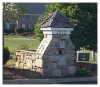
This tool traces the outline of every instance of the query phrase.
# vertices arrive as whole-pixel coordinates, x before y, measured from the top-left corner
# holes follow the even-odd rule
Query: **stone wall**
[[[21,69],[29,69],[36,72],[40,73],[42,75],[43,68],[42,67],[42,62],[43,64],[42,59],[37,59],[34,51],[30,51],[20,50],[16,52],[16,62],[15,67]]]
[[[25,50],[17,51],[16,54],[16,66],[17,68],[26,69],[30,69],[34,71],[39,73],[44,76],[55,76],[59,77],[66,76],[71,76],[75,74],[76,70],[76,57],[73,44],[72,44],[71,40],[70,40],[68,35],[59,35],[51,36],[53,35],[48,35],[44,37],[44,38],[40,44],[36,52],[30,51],[23,51]],[[61,39],[65,39],[65,48],[63,49],[59,49],[59,40]],[[59,55],[59,50],[62,50],[62,55]]]
[[[33,61],[35,60],[35,52],[31,51],[19,50],[21,51],[17,51],[16,54],[16,65],[15,63],[16,68],[27,69],[32,69],[33,65]]]

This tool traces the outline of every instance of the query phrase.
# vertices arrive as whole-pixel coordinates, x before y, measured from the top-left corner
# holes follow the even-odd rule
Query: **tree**
[[[78,15],[76,15],[76,17],[78,20],[77,27],[76,25],[74,32],[70,35],[72,35],[71,38],[76,47],[76,49],[80,49],[78,48],[83,47],[86,49],[97,51],[97,4],[95,3],[90,3],[92,4],[86,3],[88,4],[80,3],[82,4],[78,4],[79,9],[78,11]]]
[[[4,23],[8,22],[12,22],[18,20],[21,16],[22,18],[23,12],[24,14],[27,10],[22,7],[22,6],[17,3],[3,3],[3,21]]]
[[[59,3],[53,3],[49,5],[47,5],[47,8],[44,14],[44,15],[39,18],[34,26],[35,32],[36,37],[40,40],[44,39],[43,38],[43,33],[40,29],[40,25],[44,20],[45,19],[52,13],[57,9],[59,9],[61,7]]]
[[[95,3],[53,3],[48,6],[47,7],[45,14],[40,18],[39,19],[35,25],[35,32],[37,37],[42,39],[43,38],[43,35],[41,29],[40,31],[40,26],[38,26],[48,15],[52,13],[56,10],[59,10],[68,17],[69,17],[70,22],[75,26],[74,30],[71,35],[72,42],[73,42],[76,47],[76,50],[78,50],[81,48],[79,47],[84,47],[86,49],[92,50],[96,51],[97,49],[97,4]],[[41,37],[42,35],[42,38]]]
[[[44,18],[45,19],[56,10],[60,10],[62,13],[66,15],[66,13],[68,17],[70,15],[71,16],[73,17],[73,15],[76,10],[76,8],[71,8],[71,5],[67,3],[66,4],[62,3],[53,3],[49,5],[47,5],[46,10],[44,15],[39,18],[34,26],[35,30],[36,37],[40,40],[44,39],[43,38],[43,33],[40,29],[40,25],[42,22],[43,20],[44,22]],[[77,20],[72,18],[70,21],[74,21],[73,20],[75,21],[73,22],[77,22]],[[72,11],[70,10],[75,9]],[[67,7],[68,7],[68,8],[67,9]],[[72,13],[73,13],[73,14],[72,15]],[[76,24],[77,23],[75,23],[75,24]],[[69,14],[69,15],[68,15],[68,14]]]

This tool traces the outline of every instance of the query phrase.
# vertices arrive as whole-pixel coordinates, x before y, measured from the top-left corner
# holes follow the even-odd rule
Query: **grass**
[[[40,43],[41,42],[37,39],[30,39],[18,38],[17,36],[17,38],[9,36],[7,37],[8,36],[4,36],[4,43],[5,47],[8,47],[10,51],[11,52],[12,52],[16,51],[18,47],[22,45],[26,45],[30,47],[32,49],[37,49],[37,48]],[[20,36],[19,35],[19,37],[20,37]]]
[[[15,65],[15,60],[13,59],[9,59],[11,60],[7,61],[6,65]]]
[[[18,50],[17,49],[21,47],[22,45],[26,46],[24,45],[28,46],[31,50],[33,49],[37,49],[37,48],[40,43],[40,41],[39,40],[35,38],[31,39],[23,38],[22,36],[14,35],[4,35],[4,45],[6,48],[7,46],[11,54],[12,53],[16,53],[14,52]],[[7,61],[6,65],[14,65],[15,64],[15,60],[13,58],[11,59],[8,61]]]

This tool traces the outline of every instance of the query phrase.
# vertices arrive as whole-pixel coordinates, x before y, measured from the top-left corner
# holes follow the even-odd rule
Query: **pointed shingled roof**
[[[49,16],[41,25],[42,28],[47,27],[60,28],[73,28],[73,25],[69,23],[68,18],[64,15],[60,13],[60,12],[56,10],[56,11]]]

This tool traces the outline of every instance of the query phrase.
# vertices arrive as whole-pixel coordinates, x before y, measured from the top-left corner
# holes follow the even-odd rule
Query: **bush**
[[[11,35],[15,35],[15,33],[11,33]]]
[[[3,64],[4,66],[9,59],[10,57],[10,52],[8,48],[6,47],[4,47],[3,50]]]
[[[77,70],[76,75],[84,77],[84,76],[88,76],[89,74],[89,72],[84,68]]]
[[[8,60],[6,64],[9,65],[15,65],[15,61],[16,63],[15,59],[12,59]]]
[[[15,32],[16,34],[20,34],[25,32],[24,28],[20,27],[16,27],[18,28],[15,28]]]
[[[31,29],[25,29],[25,32],[33,32],[35,30]]]
[[[8,35],[8,33],[4,33],[4,35]]]
[[[3,32],[8,34],[13,33],[14,33],[14,30],[12,29],[4,29]]]
[[[16,58],[15,51],[11,51],[13,52],[10,52],[10,59],[15,59]]]

